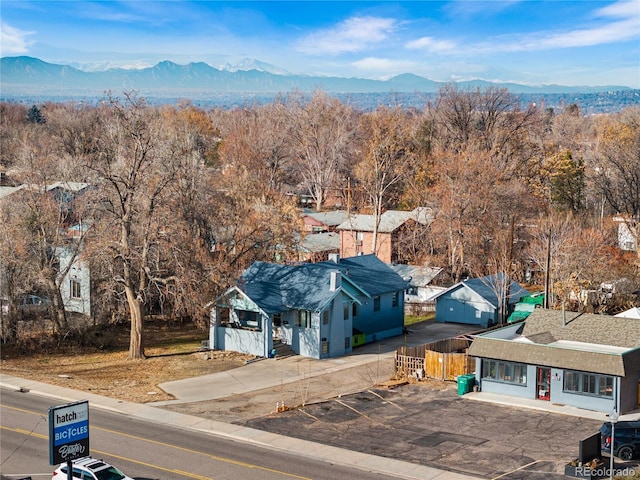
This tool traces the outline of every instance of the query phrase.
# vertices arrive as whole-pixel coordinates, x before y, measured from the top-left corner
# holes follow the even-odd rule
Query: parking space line
[[[401,410],[404,410],[404,408],[387,399],[374,391],[370,390],[367,390],[367,392],[379,398],[385,402]]]
[[[537,463],[544,461],[545,460],[536,460],[534,461],[529,463],[511,471],[502,474],[496,477],[494,477],[490,480],[495,480],[499,479],[528,467]]]
[[[353,411],[359,415],[375,423],[380,423],[353,407],[337,399],[334,399],[334,401],[349,409]]]

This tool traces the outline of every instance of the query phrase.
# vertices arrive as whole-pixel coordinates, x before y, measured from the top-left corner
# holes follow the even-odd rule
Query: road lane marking
[[[137,436],[105,428],[90,425],[90,429],[100,430],[109,433],[124,436],[136,440],[154,444],[195,454],[206,456],[214,460],[246,468],[266,471],[280,475],[295,478],[301,480],[312,480],[311,478],[298,475],[261,466],[211,454],[154,440],[152,440]],[[7,406],[0,404],[0,407],[12,409],[26,413],[42,416],[39,412],[31,411],[15,407]],[[138,463],[162,470],[173,471],[165,468],[148,464],[134,460],[127,460],[134,463]],[[8,427],[2,427],[16,432],[29,434],[31,433],[20,429],[12,429]],[[115,458],[124,458],[110,453],[95,451],[104,455],[109,455]],[[30,434],[41,438],[48,439],[48,436],[32,433]]]
[[[17,433],[23,434],[27,436],[30,436],[47,440],[48,436],[29,431],[19,428],[14,428],[3,426],[0,425],[0,429],[11,431]]]
[[[166,468],[115,454],[103,451],[92,449],[91,453],[93,455],[97,454],[110,457],[155,469],[171,473],[176,473],[183,476],[200,480],[215,480],[211,478],[175,469]],[[41,439],[48,440],[48,436],[27,431],[23,429],[0,426],[0,429],[7,430],[29,436],[36,437]]]
[[[222,457],[204,452],[166,443],[116,431],[100,427],[91,427],[110,433],[127,437],[140,441],[146,442],[179,450],[189,453],[206,456],[212,459],[226,463],[232,464],[246,468],[262,470],[277,474],[295,478],[302,480],[313,480],[311,478],[297,475],[253,464],[235,460],[226,457]]]

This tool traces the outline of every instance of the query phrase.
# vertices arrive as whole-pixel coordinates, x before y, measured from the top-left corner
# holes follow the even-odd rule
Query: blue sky
[[[403,73],[413,73],[438,81],[451,81],[473,79],[530,84],[595,85],[624,85],[640,89],[640,0],[601,1],[597,0],[562,1],[496,0],[370,2],[366,1],[314,2],[131,0],[122,1],[2,0],[0,7],[1,27],[0,56],[30,55],[49,62],[82,65],[107,64],[126,67],[150,66],[165,59],[184,64],[194,61],[203,61],[215,67],[237,63],[246,58],[259,60],[293,73],[382,79]]]

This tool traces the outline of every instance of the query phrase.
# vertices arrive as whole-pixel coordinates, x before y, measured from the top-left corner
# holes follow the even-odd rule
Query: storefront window
[[[482,378],[484,378],[508,383],[512,383],[522,385],[526,385],[527,381],[526,371],[528,367],[524,364],[493,360],[483,360]]]
[[[572,371],[564,371],[564,391],[568,392],[612,398],[613,396],[613,384],[614,377],[603,375],[592,374]]]

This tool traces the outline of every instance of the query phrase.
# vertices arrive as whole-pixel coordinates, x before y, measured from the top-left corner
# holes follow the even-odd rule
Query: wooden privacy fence
[[[405,314],[418,316],[427,314],[431,313],[435,313],[435,302],[427,302],[429,303],[421,302],[405,302]]]
[[[469,338],[450,338],[419,346],[411,347],[398,347],[395,356],[395,366],[396,374],[401,374],[408,377],[415,376],[419,378],[423,375],[427,377],[442,380],[453,380],[460,375],[475,372],[475,358],[468,356],[467,351],[471,343]]]

